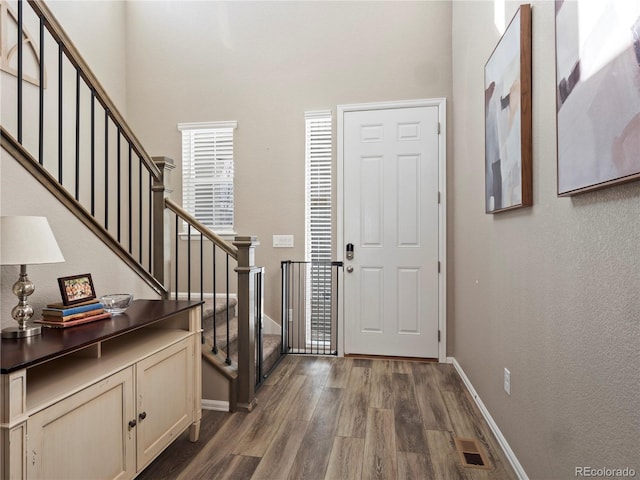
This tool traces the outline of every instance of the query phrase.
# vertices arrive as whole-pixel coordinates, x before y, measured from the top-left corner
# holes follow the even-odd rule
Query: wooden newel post
[[[256,364],[255,321],[254,317],[256,297],[255,286],[252,276],[255,265],[254,254],[255,247],[260,244],[254,236],[236,236],[233,245],[237,247],[238,251],[236,272],[238,285],[237,292],[238,342],[238,386],[237,391],[238,397],[237,406],[239,410],[250,411],[256,406],[257,402],[255,395],[256,375]]]
[[[168,172],[175,167],[173,160],[167,157],[152,157],[154,163],[158,166],[161,176],[159,179],[153,177],[152,192],[152,247],[152,275],[166,288],[168,285],[168,280],[165,276],[165,271],[168,272],[168,265],[170,252],[165,246],[170,244],[168,240],[169,228],[165,228],[165,204],[164,199],[172,191],[166,188],[168,181]]]

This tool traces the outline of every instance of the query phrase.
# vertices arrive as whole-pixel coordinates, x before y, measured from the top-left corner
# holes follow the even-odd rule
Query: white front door
[[[338,247],[344,249],[344,297],[345,353],[431,358],[438,358],[439,294],[438,262],[439,258],[439,106],[421,106],[414,107],[344,112],[343,121],[343,245]],[[353,258],[349,260],[348,247],[353,245]]]

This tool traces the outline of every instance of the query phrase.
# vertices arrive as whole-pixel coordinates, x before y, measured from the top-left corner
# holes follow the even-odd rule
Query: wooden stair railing
[[[186,263],[186,293],[189,299],[194,291],[200,300],[204,300],[206,294],[213,295],[215,305],[215,295],[222,290],[226,292],[226,305],[230,303],[231,278],[230,259],[236,263],[234,280],[237,294],[238,343],[237,388],[233,394],[238,396],[229,402],[241,410],[251,411],[256,403],[255,388],[260,382],[262,360],[259,354],[260,348],[260,328],[262,316],[263,280],[263,268],[255,266],[254,251],[258,243],[256,238],[251,236],[237,236],[231,245],[196,219],[180,206],[170,199],[165,199],[166,209],[174,215],[173,228],[175,249],[173,271],[174,276],[173,291],[177,299],[181,289],[180,272],[184,272],[181,264]],[[229,342],[230,309],[226,308],[226,334],[227,344],[225,351],[227,365],[231,364]],[[184,232],[187,238],[186,253],[181,255],[179,245],[180,221],[185,222]],[[213,353],[217,354],[216,321],[214,315],[213,324]],[[222,268],[222,286],[218,286],[218,277],[216,272]],[[192,230],[197,246],[197,252],[192,253]],[[203,265],[207,251],[211,258],[208,266]],[[222,267],[217,259],[222,256]],[[204,279],[206,273],[210,278]]]
[[[166,296],[163,255],[163,221],[155,221],[164,211],[164,194],[163,173],[145,150],[96,77],[44,2],[37,0],[18,0],[16,13],[12,11],[7,20],[15,17],[17,25],[17,71],[16,105],[2,105],[2,146],[45,186],[91,230],[161,296]],[[26,44],[32,46],[27,52],[34,52],[39,75],[37,85],[24,86],[23,57]],[[38,34],[28,38],[25,23],[39,25]],[[45,93],[45,70],[49,73],[48,89]],[[3,7],[10,11],[10,6],[3,0]],[[68,94],[75,87],[74,95]],[[27,2],[31,10],[24,7]]]
[[[37,61],[39,69],[39,85],[24,92],[23,45],[35,41],[27,37],[23,25],[25,14],[23,0],[18,0],[17,25],[17,104],[13,113],[6,115],[10,108],[2,106],[1,146],[12,156],[162,297],[168,297],[170,280],[165,268],[166,259],[165,230],[165,210],[176,214],[175,247],[178,253],[178,217],[185,221],[189,232],[193,228],[228,257],[236,261],[239,330],[238,389],[238,406],[250,411],[255,403],[255,321],[261,310],[255,305],[262,301],[256,294],[256,277],[261,271],[254,263],[255,237],[238,236],[232,246],[201,224],[174,202],[165,198],[164,172],[146,151],[62,27],[42,0],[26,0],[32,10],[30,19],[39,25],[39,50]],[[57,58],[51,61],[57,68],[57,91],[45,93],[46,42],[57,45]],[[24,118],[23,105],[25,98],[38,106],[37,118]],[[57,114],[44,117],[57,93]],[[75,81],[75,97],[65,94],[70,83]],[[172,289],[177,295],[179,272],[174,265],[175,284]],[[90,126],[80,120],[90,116]],[[104,141],[102,154],[96,144]],[[55,132],[55,141],[48,135]],[[191,295],[190,282],[186,291]],[[95,126],[101,122],[102,129]]]

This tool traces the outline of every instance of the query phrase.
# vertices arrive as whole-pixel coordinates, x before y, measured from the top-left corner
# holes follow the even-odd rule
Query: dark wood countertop
[[[43,327],[41,335],[15,339],[1,339],[1,367],[0,374],[6,374],[24,368],[32,366],[53,358],[149,325],[162,320],[172,315],[189,309],[202,303],[198,301],[174,300],[135,300],[124,314],[112,316],[111,318],[97,321],[64,329]]]

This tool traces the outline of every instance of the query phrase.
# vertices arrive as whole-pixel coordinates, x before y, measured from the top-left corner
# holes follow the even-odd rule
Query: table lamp
[[[18,327],[10,327],[3,329],[1,334],[2,338],[11,338],[28,337],[41,334],[41,327],[27,324],[34,312],[32,307],[28,304],[27,299],[35,290],[33,283],[28,279],[26,268],[27,264],[39,264],[63,262],[64,258],[58,246],[52,231],[46,218],[34,216],[1,216],[0,221],[0,265],[20,265],[20,273],[18,281],[13,285],[12,291],[18,298],[19,302],[11,311],[12,317],[18,323]]]

